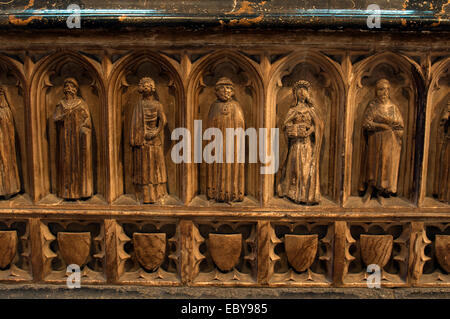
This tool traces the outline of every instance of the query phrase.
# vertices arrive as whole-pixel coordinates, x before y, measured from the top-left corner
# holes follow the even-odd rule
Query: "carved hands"
[[[314,127],[309,125],[303,124],[287,124],[285,130],[286,128],[286,133],[289,138],[304,138],[309,136],[314,131]]]

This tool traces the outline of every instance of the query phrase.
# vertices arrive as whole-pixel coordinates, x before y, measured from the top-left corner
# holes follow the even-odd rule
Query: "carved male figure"
[[[223,152],[223,158],[222,163],[215,162],[208,165],[207,174],[207,199],[214,199],[219,202],[224,202],[243,201],[245,192],[245,186],[244,163],[237,162],[238,152],[242,151],[238,146],[238,140],[235,138],[234,149],[234,163],[226,163],[226,152]],[[222,76],[216,83],[215,87],[217,100],[211,105],[208,116],[208,127],[213,128],[217,128],[223,133],[223,149],[226,149],[227,142],[226,133],[226,128],[241,128],[245,131],[245,124],[243,111],[238,101],[234,100],[234,86],[232,81],[228,78]]]
[[[14,119],[3,87],[0,87],[0,195],[6,199],[20,191],[20,183],[16,155],[15,140]]]
[[[440,201],[446,202],[450,202],[450,100],[449,100],[440,117],[440,135],[441,143],[440,162],[439,173],[437,177],[438,181],[438,185],[437,196]]]
[[[133,112],[130,136],[130,143],[133,155],[132,179],[138,199],[144,203],[154,203],[161,199],[167,195],[167,177],[165,161],[163,150],[163,142],[162,133],[164,127],[167,123],[162,104],[157,100],[156,89],[154,80],[148,77],[143,77],[139,83],[139,91],[141,97]]]
[[[359,191],[365,194],[363,200],[366,203],[374,193],[381,203],[383,199],[379,196],[388,197],[396,193],[401,152],[402,148],[402,139],[404,131],[404,123],[402,115],[398,107],[390,99],[390,82],[386,79],[380,79],[376,84],[376,98],[369,103],[364,113],[362,126],[364,143],[363,158],[361,169]]]
[[[73,78],[65,78],[63,88],[64,96],[56,107],[53,117],[56,127],[57,137],[56,135],[57,145],[56,157],[57,177],[57,193],[59,197],[70,200],[88,198],[92,196],[93,192],[92,135],[92,126],[91,117],[87,103],[83,100],[79,94],[79,86],[77,81]]]
[[[320,200],[320,184],[319,163],[324,124],[319,112],[311,98],[310,92],[312,87],[308,81],[300,80],[295,83],[293,87],[293,94],[296,101],[291,107],[288,112],[283,123],[282,129],[286,134],[288,141],[288,155],[282,173],[282,178],[277,190],[278,196],[283,197],[287,197],[296,203],[307,204],[317,204]]]

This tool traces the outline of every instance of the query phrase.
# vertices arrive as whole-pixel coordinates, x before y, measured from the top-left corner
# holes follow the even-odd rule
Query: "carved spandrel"
[[[311,84],[307,81],[302,80],[295,83],[293,89],[293,95],[295,96],[296,104],[292,105],[285,117],[282,128],[288,141],[288,154],[285,162],[282,168],[282,179],[278,185],[277,192],[279,197],[287,197],[296,203],[305,204],[318,204],[321,198],[320,183],[320,155],[323,135],[324,125],[320,111],[315,106],[310,95]]]

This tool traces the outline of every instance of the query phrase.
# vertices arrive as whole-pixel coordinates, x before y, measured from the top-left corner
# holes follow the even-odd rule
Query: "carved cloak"
[[[222,132],[223,138],[223,163],[213,163],[207,165],[207,195],[208,199],[214,199],[220,202],[243,201],[245,193],[245,186],[244,163],[238,163],[238,158],[237,137],[235,137],[234,150],[234,163],[226,163],[226,128],[241,128],[245,131],[245,123],[242,109],[238,102],[233,100],[224,102],[218,100],[211,105],[208,116],[208,128],[217,128]]]
[[[379,104],[378,100],[373,100],[369,104],[364,112],[362,126],[362,163],[360,172],[359,191],[363,192],[369,184],[381,191],[386,191],[392,193],[397,193],[397,186],[403,134],[404,126],[403,118],[398,107],[390,101],[384,105]],[[381,123],[388,125],[391,129],[385,130],[376,126]]]
[[[440,201],[446,202],[450,202],[450,103],[448,108],[444,110],[440,119],[440,129],[442,144],[440,155],[440,164],[438,172],[437,180],[438,187],[437,192],[437,196]]]
[[[130,131],[130,144],[132,147],[133,156],[132,171],[133,171],[132,178],[133,183],[137,188],[137,192],[143,194],[143,203],[152,203],[157,201],[158,199],[167,195],[167,177],[165,161],[163,150],[162,136],[163,128],[167,121],[160,102],[155,100],[147,102],[145,106],[141,99],[134,109]],[[145,139],[146,132],[150,132],[150,129],[157,129],[156,134],[150,139]],[[150,109],[154,109],[153,113]]]
[[[56,124],[57,140],[56,164],[57,170],[57,193],[59,197],[66,199],[73,199],[86,198],[92,196],[93,192],[92,140],[92,125],[90,113],[86,102],[80,98],[76,98],[77,100],[73,105],[69,105],[64,98],[56,107],[53,118]]]
[[[15,138],[14,121],[12,113],[4,96],[0,96],[0,196],[7,196],[15,194],[20,191],[20,182],[16,157]]]
[[[285,163],[283,166],[282,177],[277,190],[278,196],[283,197],[285,196],[297,203],[305,203],[310,204],[319,202],[321,197],[320,188],[320,173],[319,169],[320,161],[320,154],[323,136],[324,124],[319,111],[314,107],[307,106],[301,107],[294,106],[289,109],[282,127],[288,140],[288,152]],[[285,130],[289,127],[297,127],[304,124],[312,126],[311,132],[308,136],[302,137],[295,134],[295,136],[289,136]]]

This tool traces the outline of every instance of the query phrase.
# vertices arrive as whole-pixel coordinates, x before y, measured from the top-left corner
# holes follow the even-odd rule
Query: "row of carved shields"
[[[226,272],[232,270],[239,262],[242,250],[242,234],[218,234],[210,233],[208,241],[209,252],[214,263],[220,270]],[[160,267],[166,255],[166,233],[133,233],[133,241],[136,258],[143,268],[149,271],[153,271]],[[316,257],[319,242],[317,234],[309,235],[298,235],[286,234],[285,239],[285,249],[288,261],[296,271],[303,272],[311,266]],[[87,263],[91,248],[91,234],[87,232],[59,232],[57,236],[59,251],[66,265],[75,264],[81,267]],[[360,238],[361,258],[366,265],[375,264],[383,268],[387,264],[391,257],[393,246],[393,235],[372,235],[362,234]],[[13,231],[0,231],[0,269],[4,269],[12,263],[17,252],[18,239],[17,232]],[[435,242],[435,252],[437,260],[441,266],[446,272],[450,272],[450,235],[436,235]]]

